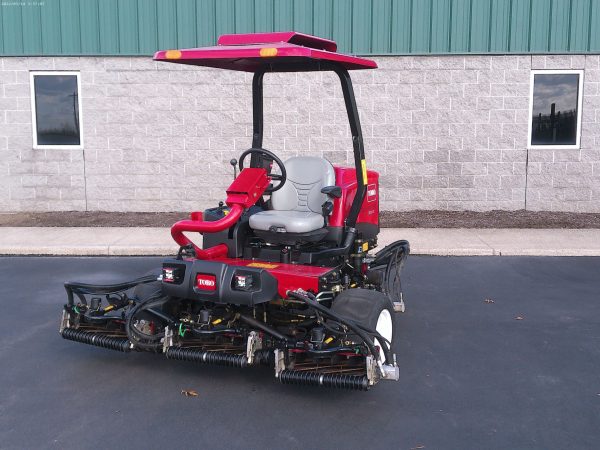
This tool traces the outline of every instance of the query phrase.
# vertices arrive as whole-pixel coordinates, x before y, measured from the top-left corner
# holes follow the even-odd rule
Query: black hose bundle
[[[67,282],[63,284],[67,292],[69,306],[74,306],[74,294],[78,296],[82,304],[88,304],[85,295],[92,295],[113,294],[123,292],[138,285],[156,282],[158,276],[153,274],[152,275],[148,275],[126,282],[108,285],[101,285],[73,282]]]
[[[382,292],[388,296],[393,302],[400,298],[402,294],[402,288],[400,275],[404,264],[410,252],[409,242],[405,240],[399,240],[387,246],[377,253],[373,261],[370,265],[368,275],[371,280],[380,285]]]
[[[279,340],[286,342],[291,340],[291,338],[279,332],[271,327],[265,323],[257,320],[252,317],[240,314],[239,319],[252,327],[257,328],[261,330]]]
[[[332,311],[328,308],[318,303],[314,297],[310,293],[302,294],[291,290],[288,295],[305,302],[309,306],[316,311],[346,326],[364,342],[373,356],[377,358],[378,356],[378,352],[373,341],[369,335],[377,336],[380,341],[384,355],[387,364],[393,364],[393,358],[387,340],[383,339],[377,331],[373,330],[369,330],[353,321],[340,316]]]
[[[136,348],[157,352],[161,350],[162,344],[161,340],[165,337],[164,329],[160,332],[153,334],[144,333],[135,326],[135,320],[143,313],[147,313],[159,318],[171,325],[175,322],[172,319],[156,309],[161,308],[170,298],[164,297],[159,291],[153,295],[142,301],[137,303],[129,309],[126,319],[125,327],[128,338],[134,344]]]
[[[384,356],[387,355],[391,357],[391,342],[375,330],[369,328],[355,321],[350,321],[355,325],[368,334],[375,337],[383,346],[382,350],[384,354]],[[342,330],[337,329],[321,320],[321,324],[329,331],[333,334],[338,335],[342,334],[346,334],[346,332]],[[307,296],[313,300],[313,301],[317,302],[316,297],[312,294],[307,292]],[[391,364],[391,359],[386,356],[386,360]],[[329,311],[331,314],[335,314],[330,308]],[[351,320],[343,318],[342,319],[347,322]],[[316,312],[316,313],[320,319],[319,314],[320,313]],[[340,314],[336,314],[337,317],[342,317],[338,315]]]

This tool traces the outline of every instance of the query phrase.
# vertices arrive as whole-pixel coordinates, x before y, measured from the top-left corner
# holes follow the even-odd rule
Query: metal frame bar
[[[363,138],[357,105],[349,72],[341,65],[333,63],[323,62],[318,66],[320,70],[334,71],[340,80],[352,136],[353,152],[357,183],[357,192],[345,223],[347,228],[354,228],[367,190],[366,167]],[[252,85],[253,111],[253,129],[252,148],[262,148],[264,126],[263,107],[263,80],[267,67],[254,73]],[[283,66],[281,71],[272,66],[270,70],[274,72],[283,71],[289,71],[290,67]]]

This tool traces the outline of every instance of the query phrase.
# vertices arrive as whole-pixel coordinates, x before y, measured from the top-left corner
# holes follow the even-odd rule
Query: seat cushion
[[[249,224],[252,229],[267,231],[275,231],[293,233],[305,233],[316,230],[324,226],[324,220],[323,215],[308,211],[279,211],[269,210],[256,213],[250,216],[249,220]]]
[[[322,214],[322,204],[329,199],[327,195],[321,192],[322,187],[331,186],[335,184],[335,172],[333,167],[327,159],[319,157],[309,156],[290,157],[284,164],[287,172],[287,179],[282,188],[274,192],[271,197],[272,209],[282,211],[307,211],[315,213]]]

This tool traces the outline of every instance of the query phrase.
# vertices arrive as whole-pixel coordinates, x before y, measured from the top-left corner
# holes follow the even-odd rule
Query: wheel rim
[[[383,309],[380,313],[377,321],[376,330],[382,337],[386,339],[390,342],[392,342],[393,332],[393,323],[391,314],[388,309]],[[375,345],[383,349],[382,342],[381,344],[377,338],[374,341]],[[380,353],[380,359],[383,363],[385,361],[385,357],[382,350]]]

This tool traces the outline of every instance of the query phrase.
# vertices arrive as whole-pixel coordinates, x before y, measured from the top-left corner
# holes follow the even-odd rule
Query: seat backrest
[[[273,210],[288,211],[310,211],[321,214],[322,212],[322,205],[327,199],[327,195],[320,192],[323,187],[335,185],[335,174],[333,166],[327,159],[318,157],[307,156],[293,157],[284,162],[287,174],[287,181],[280,190],[273,192],[271,198],[271,202]]]

